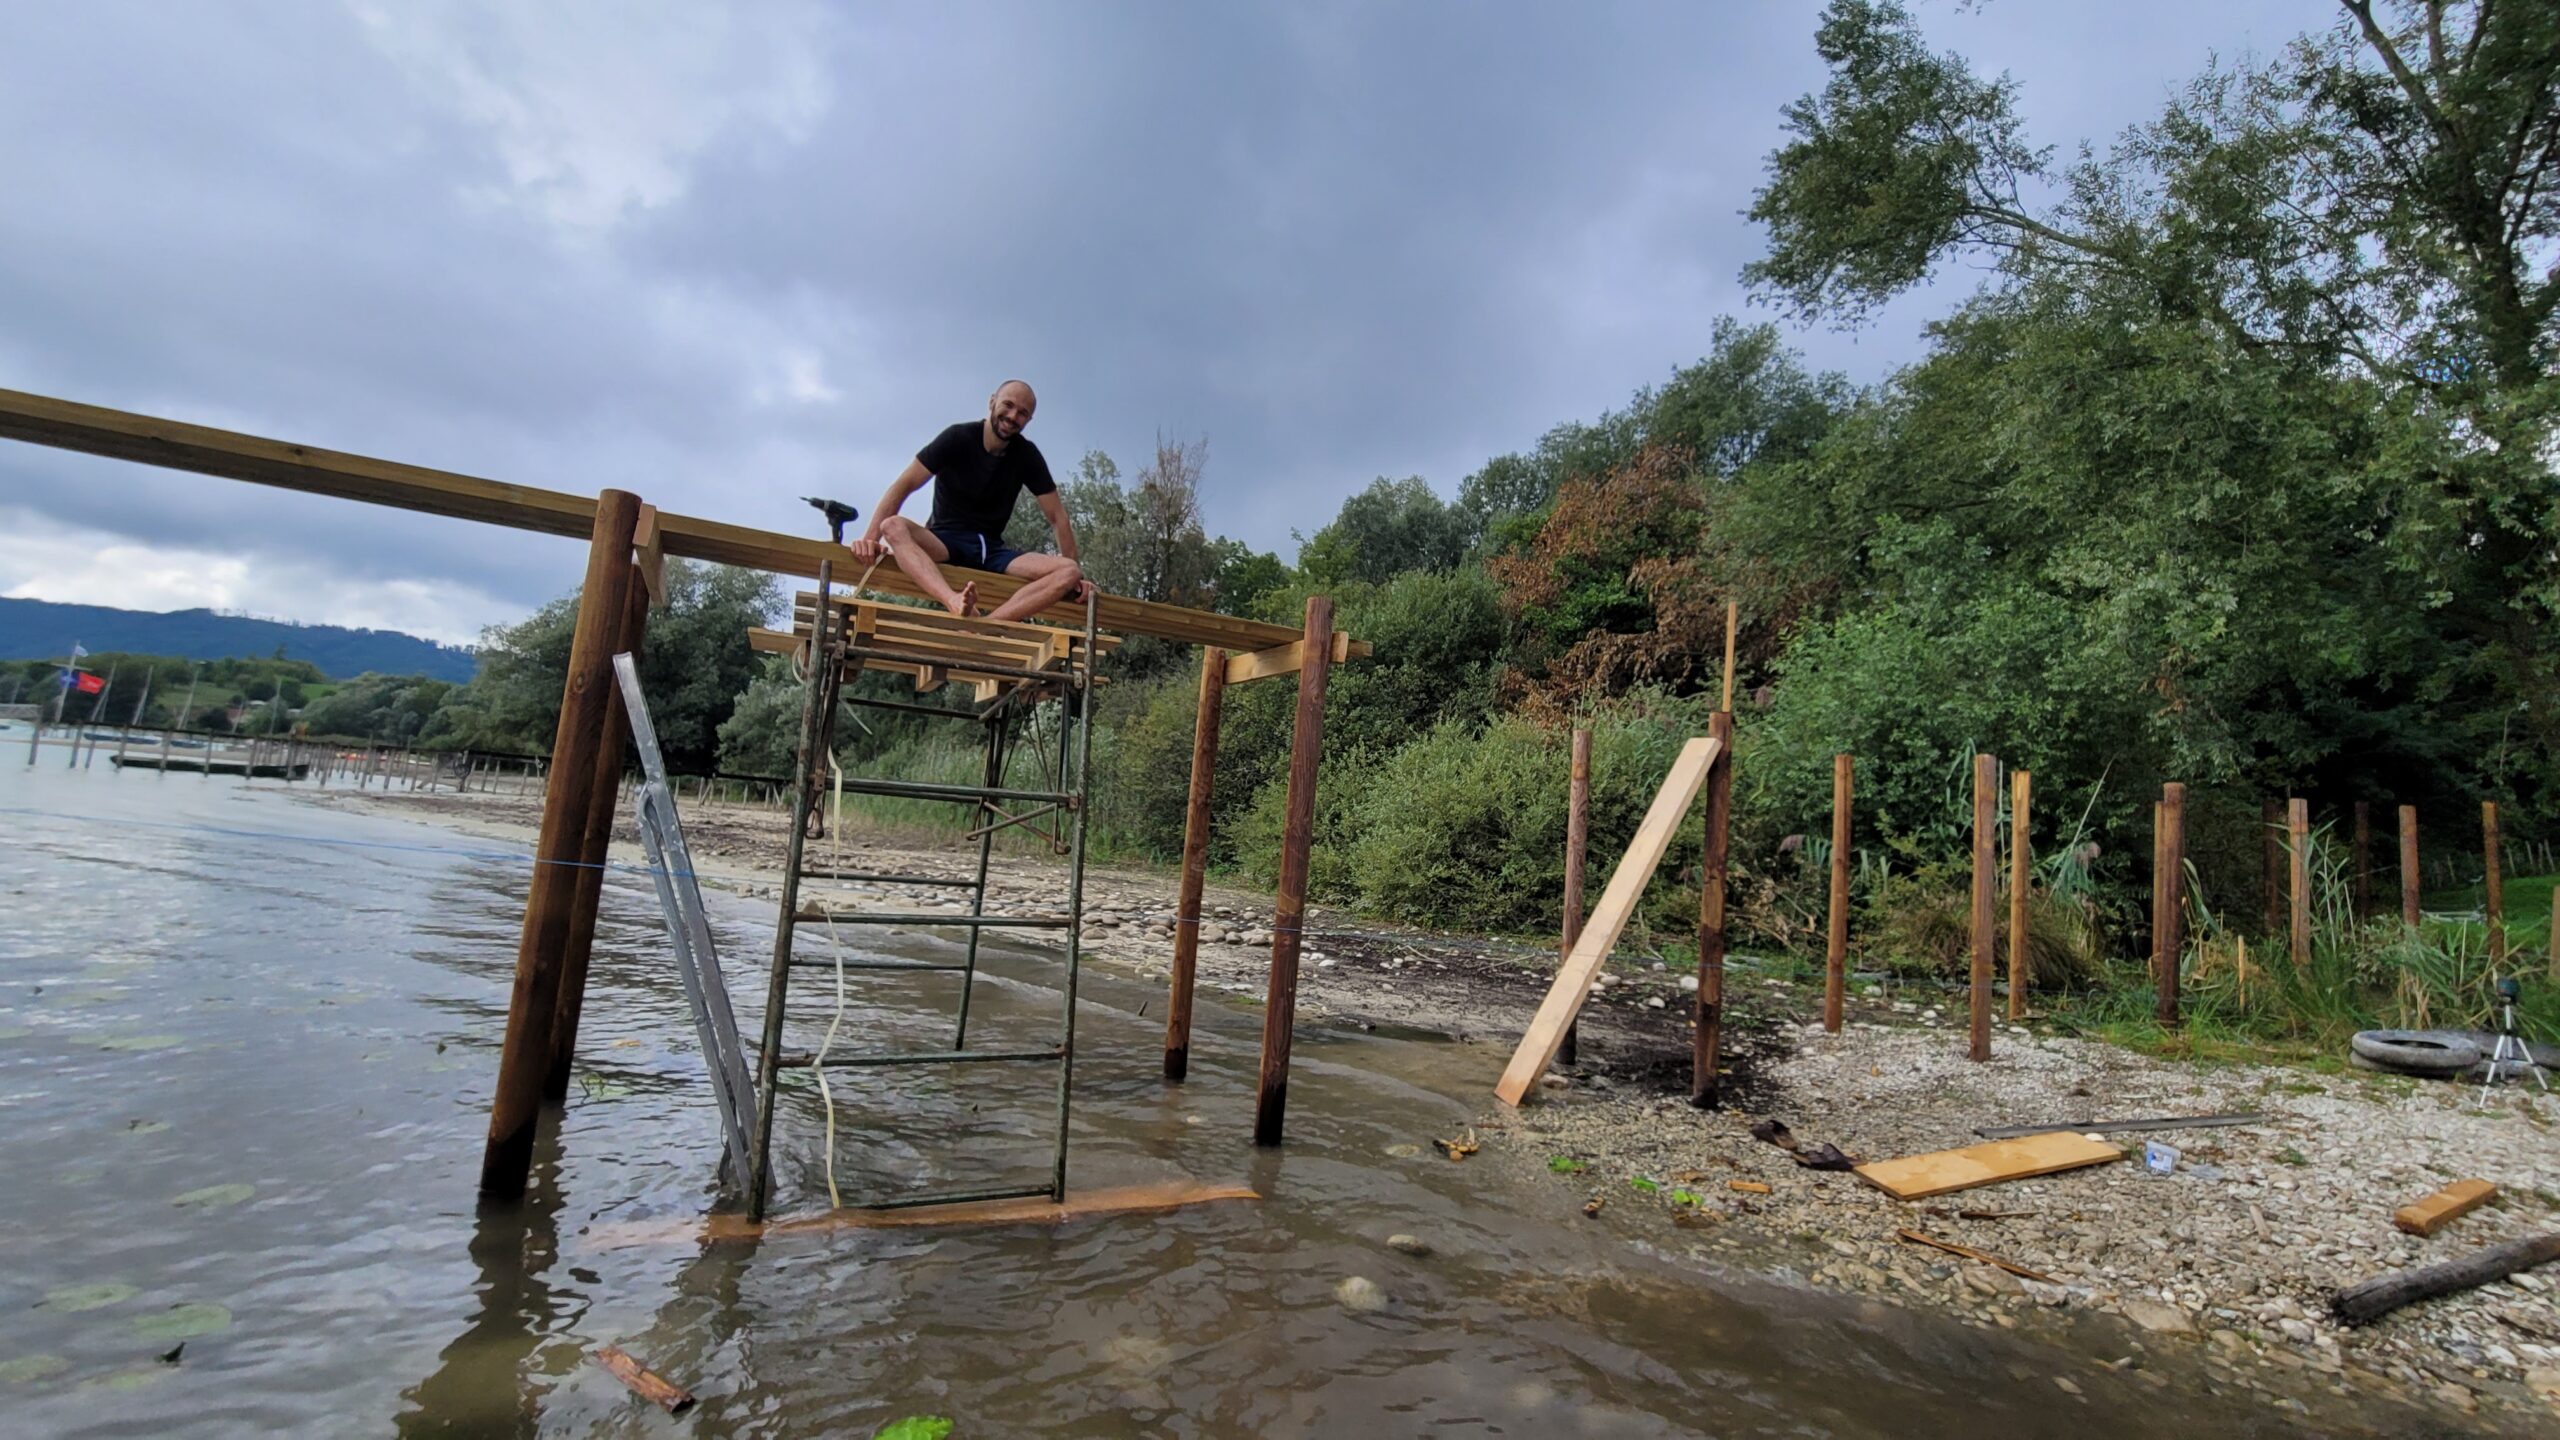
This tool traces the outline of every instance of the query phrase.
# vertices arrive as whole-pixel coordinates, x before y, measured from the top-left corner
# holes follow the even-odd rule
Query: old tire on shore
[[[2444,1031],[2371,1030],[2358,1033],[2351,1040],[2351,1052],[2375,1065],[2408,1074],[2430,1076],[2454,1076],[2480,1063],[2482,1056],[2479,1046],[2462,1032]]]

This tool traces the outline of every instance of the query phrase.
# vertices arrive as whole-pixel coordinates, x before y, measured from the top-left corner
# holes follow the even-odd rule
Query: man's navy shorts
[[[1000,574],[1005,573],[1012,561],[1025,553],[1004,545],[1001,538],[970,530],[954,528],[933,528],[928,531],[946,548],[953,564]]]

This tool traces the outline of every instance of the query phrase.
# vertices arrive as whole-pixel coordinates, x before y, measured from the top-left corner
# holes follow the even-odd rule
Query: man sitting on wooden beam
[[[991,395],[985,420],[952,424],[926,445],[888,488],[862,537],[847,544],[856,557],[869,563],[885,549],[924,593],[958,616],[977,614],[975,581],[954,589],[937,568],[942,563],[1022,577],[1026,583],[992,612],[990,619],[1024,619],[1069,596],[1081,600],[1092,590],[1077,561],[1073,530],[1041,451],[1021,433],[1036,409],[1036,397],[1027,382],[1008,379]],[[1024,553],[1004,546],[1002,535],[1024,489],[1035,497],[1057,540],[1060,554]],[[929,521],[922,525],[897,514],[904,501],[930,477],[935,484]]]

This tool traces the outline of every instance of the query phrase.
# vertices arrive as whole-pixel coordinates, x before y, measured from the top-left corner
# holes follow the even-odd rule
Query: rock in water
[[[1364,1313],[1375,1312],[1385,1308],[1388,1298],[1384,1291],[1373,1281],[1355,1274],[1340,1281],[1335,1288],[1336,1299],[1347,1309]]]
[[[1388,1237],[1386,1241],[1388,1247],[1409,1256],[1422,1257],[1432,1254],[1432,1247],[1418,1237],[1407,1233],[1398,1233]]]

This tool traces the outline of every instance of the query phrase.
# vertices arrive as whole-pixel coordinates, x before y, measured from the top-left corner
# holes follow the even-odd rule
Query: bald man
[[[1070,522],[1042,453],[1022,432],[1034,414],[1037,399],[1027,382],[1009,379],[991,395],[985,420],[960,422],[945,429],[917,453],[884,494],[863,537],[847,543],[855,557],[869,563],[886,548],[901,569],[930,597],[958,616],[976,614],[975,581],[954,589],[937,568],[943,563],[1020,577],[1027,582],[991,613],[989,619],[1023,619],[1069,596],[1081,601],[1092,589],[1076,560],[1077,547]],[[1059,554],[1025,553],[1006,547],[1001,539],[1021,492],[1032,493],[1058,542]],[[935,483],[929,519],[921,525],[898,514],[902,504],[929,478]]]

